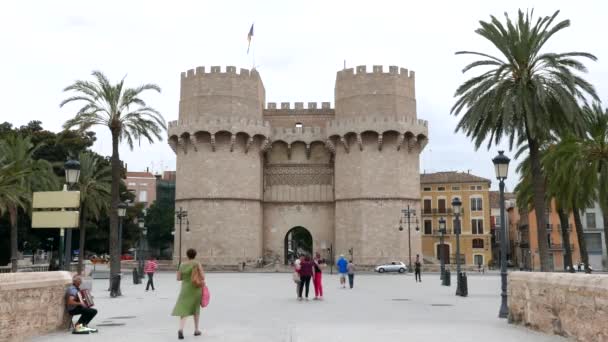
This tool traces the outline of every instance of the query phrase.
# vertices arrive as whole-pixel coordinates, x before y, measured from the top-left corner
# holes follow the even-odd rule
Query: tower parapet
[[[261,120],[263,107],[265,100],[265,90],[259,74],[255,69],[251,70],[243,69],[238,73],[236,67],[228,65],[223,73],[220,66],[212,66],[207,73],[205,67],[198,67],[181,74],[181,85],[179,115],[180,120],[190,120],[206,116],[238,116]]]
[[[364,116],[371,114],[383,116],[405,116],[416,118],[415,85],[415,73],[407,69],[389,65],[388,72],[384,72],[383,67],[379,65],[373,66],[372,72],[367,72],[367,67],[363,65],[355,68],[345,69],[337,73],[335,88],[336,118]]]

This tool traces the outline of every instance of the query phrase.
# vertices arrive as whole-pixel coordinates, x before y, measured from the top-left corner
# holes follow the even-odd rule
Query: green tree
[[[582,225],[580,221],[580,209],[588,207],[594,200],[598,200],[603,214],[605,238],[605,243],[608,247],[608,238],[606,234],[608,230],[608,185],[608,112],[602,109],[601,105],[597,103],[590,106],[584,106],[584,113],[586,132],[583,136],[572,135],[562,141],[553,148],[548,155],[547,162],[560,171],[555,175],[559,182],[568,194],[568,200],[572,201],[577,231],[581,230],[579,241],[584,239],[582,234]],[[588,265],[588,261],[583,260],[584,265]],[[573,179],[578,180],[573,183]]]
[[[8,212],[10,220],[11,252],[11,263],[13,272],[17,272],[18,230],[18,223],[17,221],[19,209],[27,211],[30,209],[32,191],[43,190],[57,189],[58,185],[58,179],[54,174],[51,166],[49,162],[44,160],[35,160],[33,156],[40,146],[32,143],[29,137],[23,137],[19,135],[7,135],[0,143],[0,154],[2,157],[0,167],[6,178],[13,182],[13,189],[19,188],[22,192],[16,196],[15,195],[3,197],[0,205],[4,207],[0,212]]]
[[[95,125],[105,126],[109,129],[112,137],[112,150],[111,163],[112,173],[110,223],[110,254],[111,258],[110,269],[112,277],[120,272],[120,259],[118,241],[118,223],[117,208],[120,196],[119,191],[119,185],[121,181],[121,164],[118,147],[120,142],[125,140],[132,150],[134,142],[144,138],[151,143],[156,139],[161,140],[161,132],[166,129],[165,122],[161,114],[153,108],[148,106],[140,96],[144,91],[151,90],[160,92],[160,87],[154,84],[145,84],[135,88],[125,88],[124,79],[113,85],[102,72],[95,71],[91,74],[96,78],[94,82],[80,80],[65,88],[65,92],[72,92],[76,94],[61,102],[60,107],[72,102],[84,103],[73,119],[67,121],[64,125],[65,130],[77,126],[80,131],[84,131]]]
[[[148,233],[147,237],[149,246],[157,251],[156,254],[161,255],[163,250],[169,248],[173,240],[172,231],[174,227],[175,217],[175,209],[174,205],[157,200],[146,210],[145,223]]]
[[[546,44],[558,32],[570,26],[570,20],[565,20],[555,23],[559,10],[551,16],[533,18],[533,12],[525,13],[520,10],[514,22],[505,13],[505,24],[492,15],[490,22],[480,21],[481,26],[475,32],[490,42],[500,52],[500,58],[482,52],[462,51],[456,53],[484,58],[468,64],[462,72],[484,66],[489,69],[463,83],[455,93],[457,100],[451,111],[454,115],[462,115],[455,131],[462,130],[467,136],[472,138],[477,149],[487,139],[489,148],[492,144],[497,144],[504,138],[508,138],[511,149],[515,142],[527,144],[530,157],[534,208],[538,214],[545,211],[545,193],[540,156],[540,146],[554,130],[569,130],[580,131],[583,122],[578,101],[584,102],[586,94],[597,99],[594,87],[580,76],[578,72],[586,72],[586,68],[577,58],[585,58],[595,61],[596,57],[586,52],[568,52],[564,53],[542,52]],[[548,271],[547,235],[539,228],[538,236],[541,271]],[[546,227],[544,215],[536,215],[537,227]]]
[[[87,217],[92,217],[98,221],[101,215],[109,210],[111,197],[110,195],[111,189],[111,168],[109,164],[98,156],[90,152],[83,152],[79,154],[80,170],[80,175],[78,185],[81,194],[80,198],[81,202],[80,230],[79,243],[79,251],[78,274],[81,274],[83,269],[83,259],[85,255],[86,227]]]

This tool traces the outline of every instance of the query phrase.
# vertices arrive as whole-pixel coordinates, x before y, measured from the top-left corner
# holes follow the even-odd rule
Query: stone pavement
[[[510,325],[504,320],[498,319],[500,278],[494,275],[469,275],[469,297],[461,298],[454,295],[455,287],[441,287],[437,274],[423,275],[423,283],[415,283],[412,275],[382,274],[361,274],[356,276],[354,289],[340,289],[336,275],[324,274],[325,301],[296,301],[295,288],[290,274],[208,273],[207,278],[212,297],[210,307],[201,314],[202,337],[194,337],[192,320],[188,321],[185,333],[186,341],[261,341],[265,342],[374,341],[497,341],[566,341],[560,337],[541,334],[519,326]],[[135,341],[177,341],[177,318],[170,316],[179,288],[174,273],[158,273],[156,277],[157,291],[144,292],[144,284],[133,286],[130,275],[123,282],[123,297],[112,299],[107,291],[107,280],[94,280],[93,292],[99,313],[91,325],[99,328],[99,334],[83,335],[72,335],[65,331],[36,338],[32,341],[102,341],[106,342]],[[311,286],[311,298],[315,295]]]

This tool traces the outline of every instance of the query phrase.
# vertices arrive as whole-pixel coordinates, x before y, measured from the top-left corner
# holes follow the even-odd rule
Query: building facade
[[[126,181],[127,189],[132,192],[135,196],[135,203],[140,203],[144,204],[144,207],[147,208],[156,200],[156,178],[149,170],[144,172],[126,172]]]
[[[536,214],[535,210],[528,211],[524,208],[520,208],[519,233],[518,232],[519,246],[519,251],[515,251],[520,257],[522,264],[522,268],[534,270],[540,270],[540,258],[538,250],[538,230],[536,220]],[[564,253],[564,245],[562,237],[562,229],[564,229],[560,223],[558,212],[557,213],[555,200],[552,200],[545,213],[547,225],[544,230],[547,235],[548,242],[549,262],[549,266],[552,270],[561,271],[565,270]],[[568,227],[566,227],[572,253],[572,260],[574,265],[580,261],[580,252],[573,215],[571,213],[568,217]]]
[[[392,260],[408,260],[410,240],[398,228],[402,209],[408,206],[420,209],[419,155],[427,142],[427,122],[417,118],[414,73],[402,68],[375,66],[369,71],[364,66],[338,71],[335,84],[335,109],[327,102],[309,102],[306,109],[303,103],[265,103],[265,86],[258,72],[228,66],[224,71],[215,66],[207,70],[203,66],[182,74],[179,119],[169,123],[169,142],[177,156],[176,206],[188,211],[190,231],[183,239],[176,233],[175,244],[183,243],[182,252],[191,247],[196,248],[202,262],[213,265],[232,265],[243,262],[252,263],[260,260],[286,263],[297,254],[319,252],[326,258],[351,251],[358,265],[369,265]],[[421,241],[419,237],[410,242],[413,256],[421,252]]]
[[[589,263],[594,270],[605,270],[608,265],[606,253],[606,249],[604,235],[604,230],[605,224],[599,203],[595,202],[592,207],[588,208],[581,212],[581,220],[589,258]],[[579,262],[579,260],[575,260],[574,262]]]
[[[445,218],[447,233],[444,238],[444,255],[446,264],[456,264],[456,237],[454,233],[455,221],[451,203],[454,198],[459,198],[462,203],[461,214],[459,218],[461,223],[460,248],[460,257],[463,264],[473,266],[481,265],[487,267],[492,260],[492,253],[490,223],[490,213],[489,190],[491,184],[490,180],[467,173],[455,172],[440,172],[421,175],[421,190],[422,210],[421,229],[423,254],[426,259],[435,263],[439,263],[441,252],[439,225],[439,218]]]

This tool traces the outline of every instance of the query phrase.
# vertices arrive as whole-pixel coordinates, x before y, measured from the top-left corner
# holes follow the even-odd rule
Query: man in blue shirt
[[[80,301],[78,294],[80,290],[79,286],[81,285],[82,281],[80,276],[77,275],[73,277],[73,283],[68,288],[66,292],[66,307],[70,315],[80,315],[74,329],[74,333],[79,334],[87,334],[91,332],[97,332],[97,329],[89,328],[87,327],[90,321],[94,318],[97,313],[97,310],[86,306],[85,304]]]
[[[337,262],[336,263],[338,270],[340,274],[340,284],[341,284],[343,288],[345,288],[346,278],[348,271],[348,262],[345,258],[343,254],[341,254]]]

